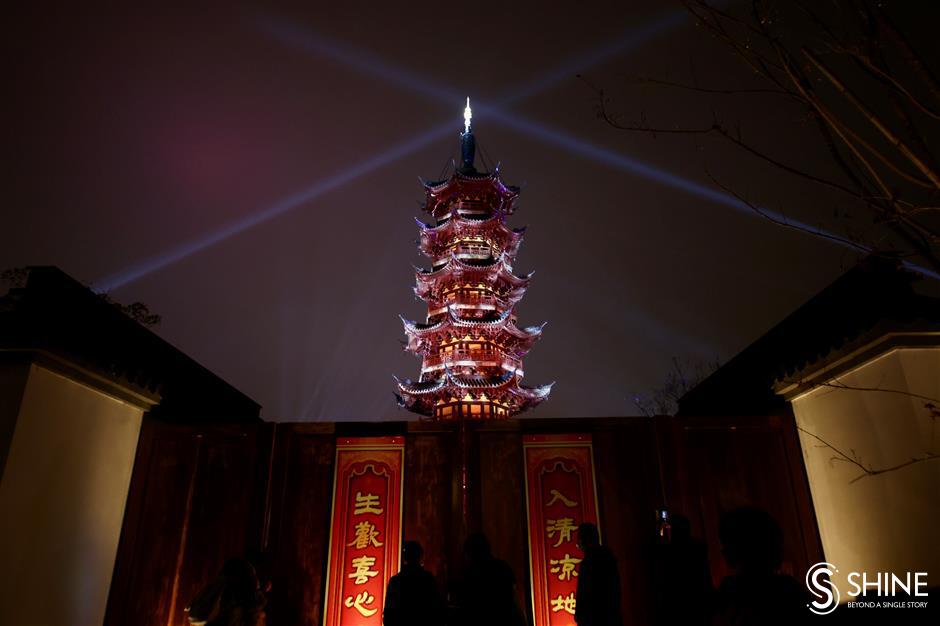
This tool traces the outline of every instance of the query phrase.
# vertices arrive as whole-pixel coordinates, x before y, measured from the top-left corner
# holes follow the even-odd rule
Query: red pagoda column
[[[425,211],[434,219],[433,225],[418,221],[420,227],[419,250],[430,259],[431,269],[417,269],[415,294],[428,304],[427,319],[422,323],[402,319],[407,339],[405,349],[423,358],[419,380],[398,381],[398,398],[400,406],[433,420],[453,421],[506,419],[542,402],[550,394],[551,384],[535,387],[522,386],[523,358],[541,334],[544,325],[524,328],[517,327],[515,308],[524,295],[532,274],[518,276],[512,267],[526,229],[509,229],[505,219],[514,212],[520,189],[503,184],[497,172],[478,172],[474,166],[475,141],[470,126],[469,99],[465,113],[465,130],[461,134],[462,164],[446,181],[424,182],[426,193]]]

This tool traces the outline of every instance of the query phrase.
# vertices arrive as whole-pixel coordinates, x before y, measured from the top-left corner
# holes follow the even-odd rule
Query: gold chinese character
[[[559,595],[555,598],[550,600],[552,612],[564,611],[572,615],[575,615],[576,601],[574,591],[565,596]]]
[[[571,580],[572,576],[578,576],[575,566],[582,561],[580,559],[571,557],[567,552],[562,559],[550,559],[550,573],[558,573],[558,580]]]
[[[559,500],[567,507],[575,507],[578,503],[564,496],[561,492],[556,489],[553,489],[549,491],[552,495],[552,497],[546,506],[550,506]]]
[[[352,565],[356,570],[347,577],[354,579],[354,584],[363,584],[368,582],[369,578],[377,576],[378,572],[370,569],[375,563],[377,557],[369,556],[362,556],[352,559]]]
[[[375,599],[374,596],[365,591],[363,591],[357,595],[355,599],[351,596],[347,597],[344,602],[345,606],[348,608],[355,608],[363,617],[369,617],[375,614],[378,609],[376,608],[369,609],[364,605],[369,605],[373,603]]]
[[[571,532],[576,529],[573,519],[568,517],[555,520],[549,519],[547,522],[546,530],[549,538],[553,537],[557,531],[559,536],[557,541],[553,547],[559,547],[563,541],[571,541]]]
[[[368,513],[380,514],[385,510],[379,507],[379,496],[374,494],[368,494],[364,495],[360,492],[356,492],[355,508],[353,514],[358,515]]]
[[[355,525],[355,539],[346,546],[354,546],[358,549],[367,548],[370,544],[376,547],[380,547],[384,545],[376,540],[379,533],[376,529],[375,525],[370,522],[361,522]]]

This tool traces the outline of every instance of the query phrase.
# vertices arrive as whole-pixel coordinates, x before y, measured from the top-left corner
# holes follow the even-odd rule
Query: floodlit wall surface
[[[100,625],[103,621],[142,418],[143,410],[32,364],[19,409],[0,486],[0,624],[36,624],[70,626]]]
[[[792,404],[800,434],[800,439],[826,559],[840,570],[833,579],[839,588],[842,602],[850,601],[846,577],[849,572],[893,572],[901,576],[908,571],[940,572],[940,550],[936,541],[937,520],[940,514],[940,460],[921,462],[877,475],[868,475],[856,465],[845,460],[834,460],[840,455],[813,435],[874,470],[894,467],[930,452],[940,453],[940,425],[931,417],[924,398],[940,398],[940,348],[893,350],[795,399]],[[933,587],[938,581],[928,579]]]

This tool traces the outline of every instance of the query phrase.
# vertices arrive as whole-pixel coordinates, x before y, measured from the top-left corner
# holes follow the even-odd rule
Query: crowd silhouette
[[[718,531],[723,557],[731,573],[713,588],[705,542],[693,537],[689,520],[678,513],[670,516],[669,532],[655,545],[652,574],[654,622],[658,626],[686,625],[753,626],[799,625],[807,619],[806,595],[798,581],[780,572],[783,538],[780,527],[770,515],[756,508],[738,508],[723,515]],[[423,547],[413,539],[403,543],[401,569],[388,582],[382,619],[385,626],[525,626],[530,623],[517,600],[516,577],[510,565],[492,554],[489,542],[481,532],[468,535],[463,548],[463,567],[454,589],[445,603],[434,575],[423,567]],[[199,626],[265,626],[265,594],[271,588],[256,559],[237,558],[227,561],[218,576],[195,597],[187,610],[190,623]],[[617,559],[611,550],[601,543],[597,526],[586,523],[578,527],[578,547],[583,553],[578,573],[574,620],[577,626],[622,626],[621,581]]]

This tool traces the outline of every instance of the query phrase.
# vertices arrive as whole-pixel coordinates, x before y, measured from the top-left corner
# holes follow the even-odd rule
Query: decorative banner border
[[[323,626],[381,626],[387,581],[400,569],[401,544],[404,437],[377,437],[373,438],[341,438],[337,439],[332,505]]]
[[[527,435],[523,437],[525,465],[525,484],[531,589],[534,626],[573,626],[578,572],[583,553],[577,546],[577,526],[583,522],[598,523],[596,486],[594,478],[592,440],[591,434],[567,435]]]

